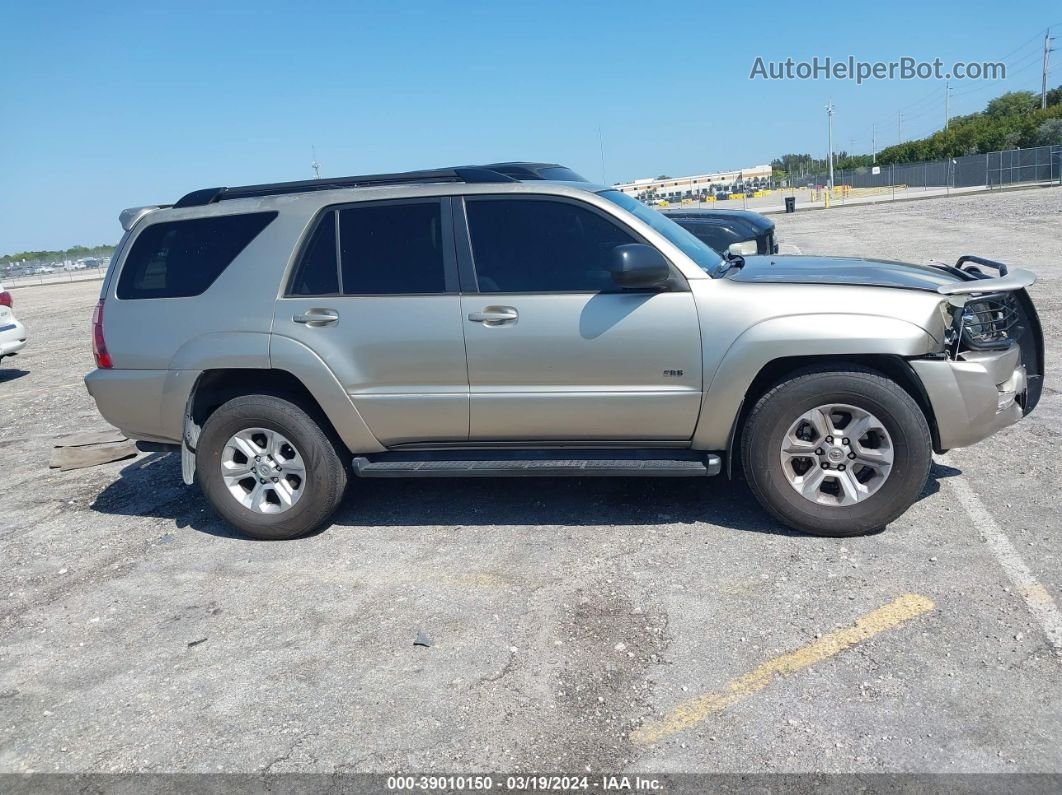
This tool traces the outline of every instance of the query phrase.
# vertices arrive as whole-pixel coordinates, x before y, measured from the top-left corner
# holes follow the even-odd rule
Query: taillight
[[[110,369],[114,366],[107,350],[104,335],[103,320],[104,322],[104,301],[102,298],[97,304],[93,313],[92,322],[93,337],[92,346],[97,368]]]
[[[0,291],[0,305],[10,307],[8,308],[13,308],[13,298],[9,292],[5,290],[6,291]]]

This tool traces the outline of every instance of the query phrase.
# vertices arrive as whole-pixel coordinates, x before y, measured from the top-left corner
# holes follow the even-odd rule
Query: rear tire
[[[905,512],[923,491],[932,462],[932,439],[924,414],[909,394],[895,382],[875,372],[858,368],[833,368],[827,371],[806,372],[779,384],[759,399],[748,417],[742,433],[742,462],[747,481],[760,504],[779,521],[794,529],[816,535],[832,537],[856,536],[881,529]],[[849,440],[844,428],[855,428],[864,442]],[[821,418],[819,432],[811,421],[801,426],[804,417]],[[865,435],[859,428],[877,428]]]
[[[202,490],[217,513],[239,531],[254,538],[268,540],[292,539],[309,533],[326,523],[342,501],[348,481],[348,470],[340,454],[340,447],[301,406],[280,397],[265,395],[251,395],[233,398],[213,412],[204,425],[196,449],[196,472]]]

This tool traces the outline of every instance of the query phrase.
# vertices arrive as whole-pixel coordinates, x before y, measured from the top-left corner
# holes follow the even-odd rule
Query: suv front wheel
[[[313,531],[329,519],[341,502],[347,485],[347,471],[332,440],[303,408],[278,396],[251,395],[233,398],[213,412],[204,425],[196,450],[196,471],[201,487],[212,506],[225,520],[247,535],[266,540],[291,539]]]
[[[856,536],[882,528],[899,516],[920,496],[932,462],[932,438],[924,415],[910,395],[895,382],[872,371],[853,368],[804,373],[775,386],[756,403],[747,420],[742,437],[743,470],[755,496],[767,510],[786,525],[811,534],[836,537]]]

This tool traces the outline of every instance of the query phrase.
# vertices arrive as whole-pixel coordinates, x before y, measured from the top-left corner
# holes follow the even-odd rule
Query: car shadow
[[[326,529],[380,527],[557,525],[570,527],[675,525],[705,522],[730,529],[807,539],[813,538],[784,527],[760,508],[743,479],[718,478],[536,478],[354,479],[345,500]],[[181,480],[179,455],[156,453],[130,463],[121,470],[120,477],[99,493],[89,508],[100,513],[170,519],[179,528],[187,527],[217,537],[248,540],[215,515],[197,487],[186,487]],[[939,491],[939,480],[961,474],[960,469],[934,464],[920,500]]]
[[[0,383],[10,382],[31,374],[30,372],[19,368],[6,368],[0,367]]]

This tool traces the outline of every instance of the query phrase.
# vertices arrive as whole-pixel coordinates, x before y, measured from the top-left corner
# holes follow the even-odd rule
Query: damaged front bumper
[[[967,280],[938,289],[949,298],[955,323],[946,335],[947,351],[942,357],[914,360],[909,363],[921,380],[934,413],[938,435],[935,441],[938,452],[971,445],[1016,422],[1035,408],[1042,394],[1044,369],[1044,343],[1041,323],[1026,288],[1036,278],[1030,273],[1016,269],[1009,272],[1005,265],[967,255],[960,259],[954,270],[963,272]],[[962,266],[967,262],[992,267],[1000,272],[999,278],[988,278],[974,267]]]
[[[956,359],[917,360],[909,362],[922,382],[934,412],[938,434],[938,451],[971,445],[1020,420],[1025,413],[1023,403],[1027,400],[1029,379],[1027,367],[1021,361],[1020,348],[1016,345],[1004,351],[965,352]]]

